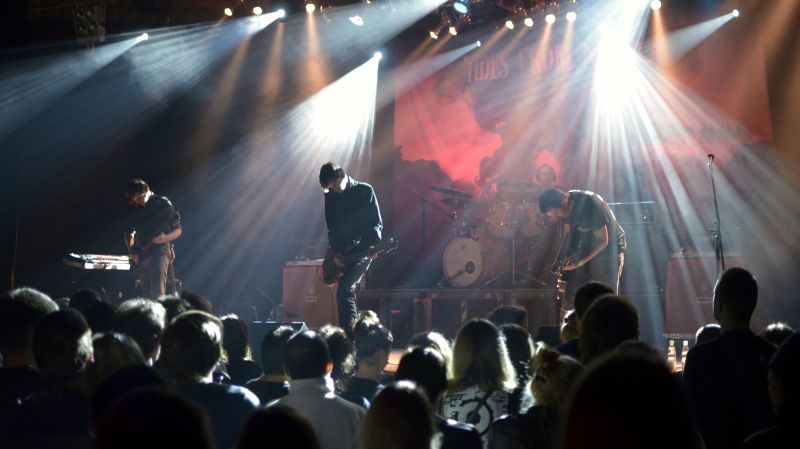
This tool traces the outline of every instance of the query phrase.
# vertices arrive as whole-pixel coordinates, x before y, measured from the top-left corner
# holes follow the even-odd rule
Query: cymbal
[[[467,200],[458,198],[450,197],[449,197],[442,199],[441,202],[452,207],[459,208],[463,208],[467,204]]]
[[[469,199],[474,198],[471,194],[457,190],[445,187],[435,186],[431,186],[431,189],[438,192],[446,194],[451,196],[460,198]]]

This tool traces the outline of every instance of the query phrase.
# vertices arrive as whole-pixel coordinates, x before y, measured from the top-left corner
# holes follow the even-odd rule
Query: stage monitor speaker
[[[693,336],[702,325],[716,322],[713,316],[713,290],[716,280],[716,260],[714,254],[703,253],[694,255],[674,254],[669,259],[667,275],[667,282],[665,294],[665,333],[670,335]],[[726,257],[726,268],[742,266],[742,261],[737,257]]]
[[[338,315],[335,296],[336,286],[330,287],[324,284],[317,276],[317,269],[321,267],[322,260],[312,260],[314,261],[288,262],[283,270],[283,293],[284,321],[304,321],[310,329],[318,329],[327,324],[338,324]]]
[[[248,340],[250,344],[254,360],[260,364],[260,349],[262,341],[265,335],[274,329],[280,326],[289,326],[293,328],[295,332],[307,330],[308,328],[304,322],[292,322],[284,323],[272,321],[251,321],[248,327]]]

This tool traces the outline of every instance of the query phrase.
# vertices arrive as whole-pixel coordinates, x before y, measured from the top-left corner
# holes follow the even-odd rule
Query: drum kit
[[[497,194],[489,201],[476,200],[470,193],[446,187],[432,186],[431,189],[446,196],[440,202],[452,208],[454,238],[446,247],[443,256],[443,283],[455,288],[480,288],[490,286],[516,287],[522,284],[543,284],[538,278],[532,275],[531,255],[535,246],[543,243],[548,224],[547,217],[540,213],[538,203],[540,188],[535,184],[519,181],[497,183]],[[524,266],[527,272],[523,273],[518,270],[518,266]]]

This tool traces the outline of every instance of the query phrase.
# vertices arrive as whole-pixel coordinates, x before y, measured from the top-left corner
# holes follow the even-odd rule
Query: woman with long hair
[[[424,391],[413,382],[402,380],[387,385],[376,395],[363,421],[360,433],[359,449],[426,449],[439,448],[438,444],[431,444],[439,438],[435,428],[432,408]]]
[[[508,413],[509,398],[516,385],[516,375],[508,355],[503,336],[494,324],[485,319],[474,319],[469,321],[461,328],[454,343],[451,373],[452,377],[442,401],[442,414],[447,418],[473,425],[481,434],[485,446],[490,425],[496,419]]]

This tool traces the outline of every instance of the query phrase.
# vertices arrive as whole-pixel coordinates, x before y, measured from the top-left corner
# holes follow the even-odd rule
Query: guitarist
[[[340,166],[331,161],[321,166],[319,174],[319,181],[324,193],[325,213],[329,244],[329,257],[333,255],[335,263],[342,268],[343,274],[339,279],[336,293],[340,325],[348,335],[352,335],[352,328],[357,318],[356,295],[356,287],[370,266],[372,258],[368,257],[345,264],[343,258],[347,254],[367,250],[380,242],[383,225],[377,199],[374,190],[369,184],[358,181],[347,175]]]
[[[182,232],[180,215],[167,198],[153,193],[146,182],[140,179],[132,179],[125,184],[124,193],[130,207],[128,216],[129,230],[126,242],[130,250],[140,293],[147,298],[156,299],[167,293],[175,293],[174,281],[168,288],[168,278],[174,278],[172,263],[175,257],[172,241],[178,238]]]
[[[544,191],[538,200],[541,212],[552,218],[560,220],[563,225],[563,236],[557,259],[555,263],[562,272],[567,285],[562,305],[562,314],[573,307],[574,292],[588,281],[599,281],[612,287],[617,293],[624,263],[624,254],[627,246],[625,233],[608,205],[599,194],[588,191],[573,190],[566,192],[557,188]]]

